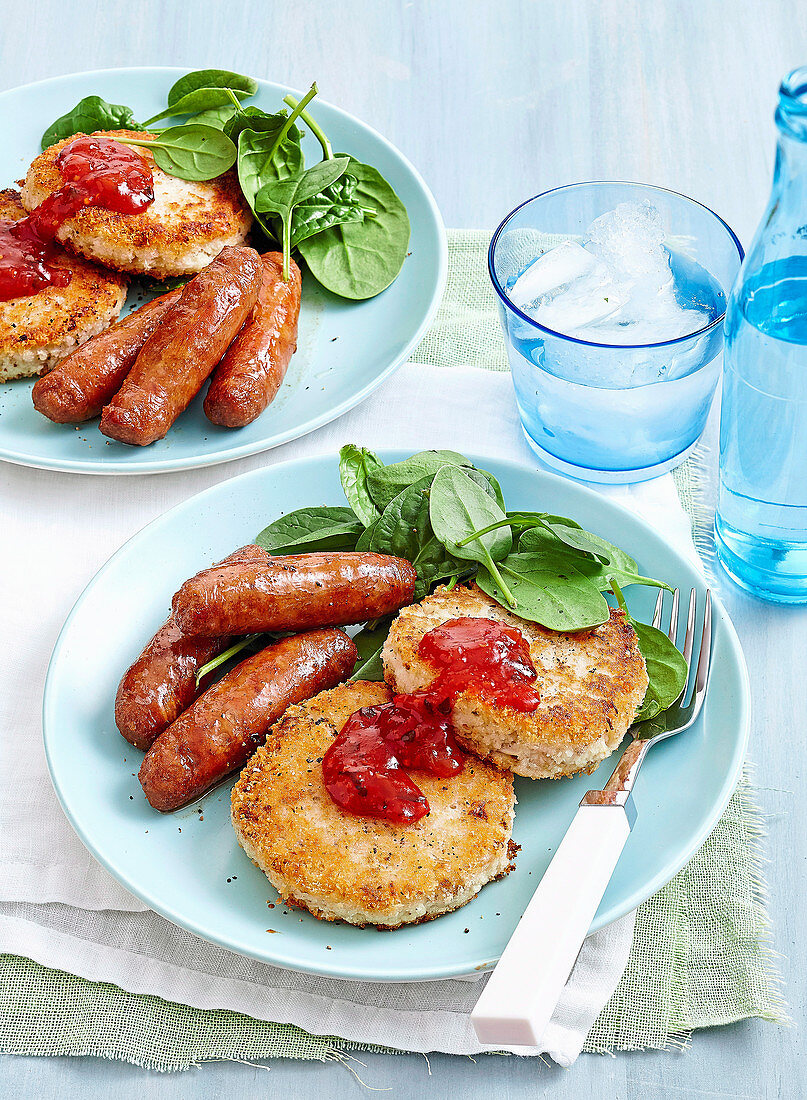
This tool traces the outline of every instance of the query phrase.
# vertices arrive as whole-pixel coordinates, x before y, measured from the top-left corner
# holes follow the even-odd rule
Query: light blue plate
[[[215,427],[205,418],[199,396],[163,439],[143,449],[105,440],[94,421],[77,426],[54,424],[33,410],[30,380],[0,386],[0,459],[35,467],[94,474],[148,474],[217,464],[267,450],[325,425],[362,401],[405,361],[426,331],[438,307],[445,283],[447,252],[444,227],[434,199],[417,171],[393,146],[371,128],[317,97],[311,109],[336,148],[373,165],[391,182],[407,207],[412,229],[408,256],[396,281],[376,298],[355,304],[335,297],[304,273],[298,348],[277,398],[255,423],[238,430]],[[186,68],[136,68],[90,72],[59,77],[0,94],[0,113],[4,119],[0,159],[0,188],[22,178],[39,150],[40,135],[49,124],[90,93],[133,108],[136,119],[148,118],[164,104],[168,89]],[[257,96],[249,102],[272,112],[280,109],[285,94],[301,92],[262,80]],[[318,157],[319,144],[308,134],[303,145],[310,164]]]
[[[251,540],[263,526],[281,514],[308,504],[344,504],[335,455],[279,464],[226,481],[181,504],[137,534],[110,559],[82,594],[61,632],[52,657],[45,690],[43,721],[47,757],[56,791],[74,828],[94,856],[127,888],[168,919],[226,948],[287,968],[355,980],[426,980],[460,975],[491,965],[499,956],[587,789],[603,785],[614,765],[607,760],[595,775],[557,781],[516,780],[518,802],[514,838],[522,848],[510,877],[485,887],[471,904],[436,921],[388,933],[323,922],[284,906],[266,907],[277,895],[239,847],[229,821],[229,784],[216,788],[194,807],[165,817],[148,807],[136,777],[142,755],[122,740],[113,722],[114,695],[121,674],[164,619],[173,593],[185,577]],[[663,886],[682,867],[710,834],[738,782],[750,723],[748,674],[736,634],[722,606],[715,600],[715,638],[712,679],[702,716],[692,730],[653,749],[639,777],[635,798],[639,818],[591,928],[597,929],[626,913]],[[666,540],[632,514],[571,481],[485,458],[474,460],[499,478],[509,506],[566,514],[631,551],[643,571],[683,588],[703,587],[695,568],[668,546]],[[631,607],[642,617],[650,617],[653,591],[629,589]]]

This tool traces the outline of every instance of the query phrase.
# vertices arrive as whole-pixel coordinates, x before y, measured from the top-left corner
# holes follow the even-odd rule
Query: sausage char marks
[[[322,757],[351,714],[360,708],[389,702],[392,694],[383,683],[357,681],[323,692],[300,706],[291,706],[244,769],[232,792],[232,822],[241,845],[286,902],[304,908],[320,919],[391,928],[430,919],[468,903],[485,884],[508,873],[511,868],[511,834],[515,801],[511,775],[469,756],[463,771],[448,780],[413,770],[412,777],[429,800],[431,812],[415,824],[400,826],[343,812],[330,798],[322,779]]]
[[[393,623],[383,651],[385,678],[397,693],[424,690],[437,676],[437,670],[419,656],[418,645],[424,634],[450,619],[467,616],[497,619],[519,630],[528,642],[542,700],[536,712],[525,714],[478,697],[470,690],[461,693],[453,707],[452,722],[458,741],[469,751],[519,775],[535,778],[558,778],[580,772],[590,772],[620,744],[644,696],[648,680],[636,634],[621,612],[612,609],[609,620],[595,628],[572,633],[558,633],[517,617],[474,586],[439,589],[420,603],[403,609]]]
[[[95,264],[57,249],[55,257],[48,262],[57,268],[67,268],[73,273],[67,286],[49,286],[32,295],[0,302],[0,382],[42,374],[90,338],[105,330],[118,316],[126,298],[127,280],[116,272],[104,270]],[[0,221],[19,221],[27,215],[18,191],[7,189],[0,192]]]
[[[246,237],[252,220],[233,169],[214,180],[194,182],[167,175],[153,161],[151,154],[142,146],[136,149],[148,161],[153,175],[155,199],[151,205],[138,214],[125,214],[90,206],[70,218],[58,230],[57,239],[72,251],[120,271],[146,274],[158,278],[193,274],[206,267],[225,246],[240,244]],[[34,160],[29,169],[22,191],[22,204],[30,212],[65,182],[55,160],[59,153],[72,137],[54,144]],[[121,130],[98,135],[112,139],[129,137],[149,141],[153,136],[144,133]]]

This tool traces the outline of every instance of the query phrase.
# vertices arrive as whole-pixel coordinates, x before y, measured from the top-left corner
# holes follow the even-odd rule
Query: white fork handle
[[[623,807],[582,805],[573,820],[472,1013],[471,1018],[479,1042],[500,1046],[539,1046],[546,1027],[552,1015],[630,833],[631,823]]]

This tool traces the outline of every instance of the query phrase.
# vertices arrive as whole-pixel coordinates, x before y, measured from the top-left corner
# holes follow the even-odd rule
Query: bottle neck
[[[782,82],[775,119],[779,133],[776,157],[772,200],[785,203],[803,222],[807,220],[807,67],[803,67],[790,73]]]
[[[773,184],[774,197],[800,193],[804,195],[805,205],[803,212],[807,221],[807,141],[794,139],[783,133],[780,133],[776,151]]]

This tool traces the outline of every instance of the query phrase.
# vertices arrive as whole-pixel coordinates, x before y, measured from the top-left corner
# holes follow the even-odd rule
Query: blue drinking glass
[[[508,215],[494,234],[489,251],[489,271],[495,289],[522,426],[529,445],[546,464],[578,479],[604,483],[638,482],[658,476],[684,461],[704,429],[719,377],[726,299],[743,259],[743,249],[730,227],[707,207],[678,193],[649,185],[614,182],[592,182],[564,186],[531,198]],[[619,345],[595,342],[548,329],[513,304],[507,295],[517,278],[540,255],[566,240],[582,242],[592,221],[623,203],[649,201],[661,214],[678,305],[684,309],[696,308],[704,314],[702,327],[686,336],[649,343]]]

